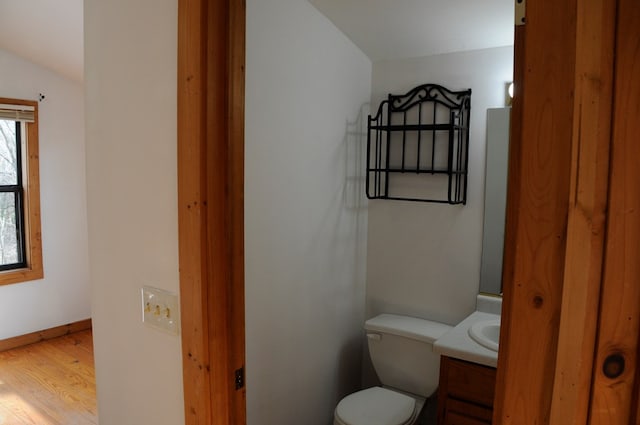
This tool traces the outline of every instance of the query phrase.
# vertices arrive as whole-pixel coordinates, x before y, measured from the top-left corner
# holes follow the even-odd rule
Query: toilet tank
[[[433,352],[433,342],[453,327],[437,322],[412,317],[389,314],[382,314],[366,321],[365,326],[368,341],[370,357],[378,377],[384,386],[425,397],[432,395],[438,387],[440,356]]]

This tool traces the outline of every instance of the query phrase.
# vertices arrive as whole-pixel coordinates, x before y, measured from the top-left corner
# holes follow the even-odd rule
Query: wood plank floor
[[[98,423],[97,414],[92,335],[91,330],[87,330],[0,353],[0,425],[89,425]]]

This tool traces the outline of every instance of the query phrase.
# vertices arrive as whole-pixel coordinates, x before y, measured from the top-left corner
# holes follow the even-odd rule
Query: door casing
[[[616,178],[616,170],[633,157],[634,131],[626,116],[629,111],[639,110],[638,69],[640,14],[636,0],[546,0],[527,3],[526,25],[516,28],[515,80],[517,89],[513,109],[505,250],[503,315],[499,355],[494,425],[537,424],[570,425],[596,424],[631,425],[637,407],[637,349],[640,290],[619,290],[640,277],[640,270],[623,275],[611,269],[629,270],[634,251],[627,248],[640,238],[639,209],[630,208],[623,218],[624,204],[634,205],[636,195],[631,182],[640,178]],[[613,379],[603,377],[604,358],[613,352],[624,353],[627,371],[620,377]],[[613,232],[623,220],[628,230],[615,236]],[[616,151],[626,148],[630,153],[617,159]],[[627,131],[613,131],[614,124],[624,127]],[[612,268],[607,259],[620,259]],[[603,325],[615,323],[608,331]],[[637,281],[629,286],[640,287]]]
[[[178,185],[179,255],[182,326],[183,374],[186,424],[245,424],[244,347],[244,213],[243,209],[244,169],[244,44],[245,1],[227,0],[178,0]]]

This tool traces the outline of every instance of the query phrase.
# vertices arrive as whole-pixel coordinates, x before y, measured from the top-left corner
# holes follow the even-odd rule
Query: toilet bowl
[[[334,425],[351,425],[358,424],[381,425],[409,425],[414,424],[420,412],[425,399],[419,399],[382,387],[372,387],[352,394],[342,399],[336,408],[334,416]]]
[[[338,404],[334,412],[334,425],[413,425],[418,418],[427,398],[433,394],[437,387],[439,375],[439,356],[431,350],[433,342],[452,328],[448,325],[418,318],[387,314],[383,314],[368,320],[365,324],[371,359],[379,379],[383,385],[362,390],[346,396]]]

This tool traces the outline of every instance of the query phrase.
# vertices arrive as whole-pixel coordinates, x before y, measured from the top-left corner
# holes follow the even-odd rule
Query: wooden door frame
[[[245,5],[243,0],[178,0],[178,168],[179,257],[185,421],[186,425],[241,424],[246,423],[244,377],[244,217],[243,204],[244,182],[244,113]]]
[[[593,398],[593,379],[599,369],[595,354],[599,326],[606,232],[612,135],[614,71],[617,19],[616,2],[608,0],[546,0],[527,3],[526,25],[516,29],[515,73],[518,87],[513,107],[514,123],[511,135],[510,172],[505,253],[503,315],[498,368],[494,425],[530,424],[581,425],[589,423]]]
[[[615,10],[608,0],[541,0],[528,3],[527,22],[516,39],[516,96],[514,100],[504,284],[503,320],[494,424],[583,424],[589,404],[602,270],[613,88],[612,57],[615,27]],[[235,389],[235,372],[244,368],[244,287],[243,206],[245,5],[243,0],[179,0],[178,69],[178,182],[180,267],[185,410],[186,424],[240,425],[246,423],[245,389]]]

